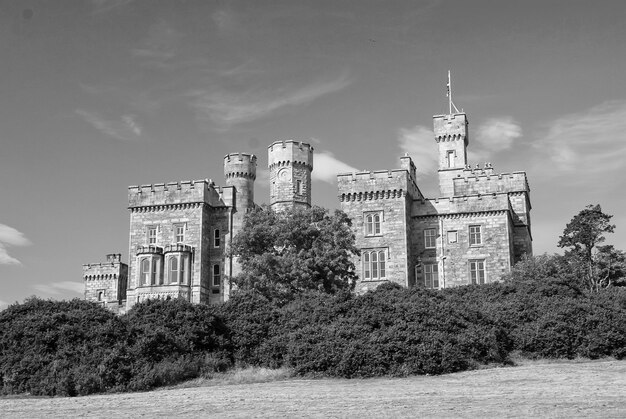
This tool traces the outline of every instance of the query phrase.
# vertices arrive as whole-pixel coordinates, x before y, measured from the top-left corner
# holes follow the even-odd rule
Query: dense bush
[[[465,370],[489,363],[506,363],[512,350],[529,357],[563,358],[612,356],[619,359],[626,358],[626,288],[609,288],[591,293],[573,286],[559,272],[556,265],[533,266],[532,270],[546,276],[534,279],[524,274],[509,282],[432,291],[387,285],[359,296],[346,292],[331,294],[313,291],[301,293],[287,303],[272,301],[255,291],[235,293],[228,302],[216,307],[190,304],[181,300],[152,300],[137,305],[125,315],[117,316],[95,304],[78,300],[55,302],[33,298],[0,312],[0,390],[3,394],[28,393],[35,395],[82,395],[96,392],[140,390],[173,383],[236,366],[290,367],[296,374],[344,377],[403,376],[413,374],[439,374]]]

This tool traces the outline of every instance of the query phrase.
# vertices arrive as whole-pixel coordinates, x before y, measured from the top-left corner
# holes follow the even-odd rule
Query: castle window
[[[179,280],[179,264],[178,257],[174,256],[168,259],[168,273],[169,283],[177,283]]]
[[[185,238],[185,225],[183,224],[175,224],[174,227],[174,242],[176,243],[180,243],[184,242]]]
[[[473,260],[469,260],[470,283],[475,285],[480,284],[481,285],[485,283],[486,276],[485,271],[485,259],[475,259]]]
[[[452,168],[454,167],[455,153],[453,150],[448,150],[446,155],[447,165],[448,168]]]
[[[213,286],[218,288],[221,284],[221,268],[220,264],[214,264],[213,267]]]
[[[425,229],[424,232],[424,245],[426,249],[432,249],[436,247],[437,231],[437,229],[432,228],[434,229]]]
[[[221,243],[220,229],[215,229],[214,231],[213,246],[216,248],[220,247]]]
[[[438,264],[434,263],[424,263],[424,280],[425,288],[430,289],[439,289],[438,268]]]
[[[482,243],[482,237],[481,226],[479,225],[470,225],[469,228],[469,242],[470,246],[481,245]]]
[[[146,286],[149,285],[157,285],[162,283],[162,276],[161,272],[162,258],[160,255],[153,255],[155,256],[145,257],[139,260],[139,279],[140,285]]]
[[[365,236],[381,235],[381,226],[382,212],[375,212],[373,213],[369,213],[365,214],[365,224],[364,222],[365,230]]]
[[[295,193],[297,194],[301,194],[302,184],[301,180],[297,180],[296,183],[296,189]]]
[[[141,285],[149,285],[150,283],[150,268],[151,264],[150,262],[150,258],[145,258],[141,260],[140,265],[140,279]]]
[[[100,290],[99,292],[98,290],[97,301],[103,301],[104,299],[104,291]]]
[[[147,241],[149,245],[152,244],[156,244],[157,242],[157,227],[155,226],[149,226],[147,229]]]
[[[368,251],[364,251],[362,254],[363,268],[363,280],[369,280],[384,279],[386,276],[386,252],[383,250],[372,250]]]
[[[457,243],[458,239],[458,235],[457,231],[448,231],[447,234],[448,239],[448,243]]]
[[[151,280],[151,284],[153,285],[157,285],[158,273],[159,262],[158,258],[154,257],[153,256],[152,261]]]
[[[168,257],[168,280],[170,284],[187,284],[187,267],[189,259],[186,254],[175,255]]]

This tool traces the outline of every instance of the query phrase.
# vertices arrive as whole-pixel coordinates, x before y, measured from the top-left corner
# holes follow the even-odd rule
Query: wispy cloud
[[[398,143],[399,147],[404,153],[408,153],[411,157],[416,165],[418,178],[425,174],[431,173],[437,169],[438,159],[438,153],[432,129],[421,125],[417,125],[412,128],[401,128],[398,133]]]
[[[534,145],[544,155],[544,159],[549,160],[550,169],[558,173],[567,174],[583,171],[586,176],[602,174],[606,176],[612,174],[623,178],[623,169],[626,158],[626,142],[623,135],[626,130],[626,101],[608,101],[582,112],[563,116],[549,123],[544,133],[540,134]]]
[[[99,131],[108,136],[121,140],[131,140],[138,139],[141,135],[143,131],[142,127],[137,121],[137,116],[130,114],[123,115],[117,120],[107,119],[98,113],[79,109],[74,112]]]
[[[24,235],[24,234],[13,228],[4,224],[0,224],[0,265],[21,265],[21,262],[8,254],[6,247],[9,246],[26,246],[32,244]]]
[[[192,91],[188,95],[193,98],[192,105],[199,117],[204,119],[208,118],[222,128],[263,118],[285,107],[305,104],[325,95],[343,89],[352,82],[345,74],[337,79],[313,83],[303,87],[295,88],[283,88],[275,90],[250,90],[242,92],[231,92],[220,90],[209,91],[205,90],[198,90]]]
[[[320,181],[332,184],[336,184],[337,174],[343,173],[355,172],[359,170],[344,162],[339,160],[329,151],[325,151],[316,151],[314,158],[314,169],[312,173],[312,180]]]
[[[469,158],[470,162],[480,163],[489,160],[494,154],[511,148],[515,141],[522,136],[522,130],[520,125],[510,116],[504,116],[491,118],[481,124],[473,136],[475,142],[473,146],[468,149]]]
[[[180,41],[183,37],[183,34],[177,30],[165,20],[160,20],[151,26],[145,39],[136,47],[131,50],[132,55],[137,58],[145,60],[152,65],[157,65],[161,63],[165,64],[176,56],[176,52]]]
[[[93,7],[93,12],[94,14],[107,12],[119,7],[124,6],[134,1],[135,0],[90,0]]]
[[[54,282],[49,284],[37,284],[32,287],[38,292],[43,294],[52,295],[59,295],[64,294],[68,291],[74,293],[83,294],[84,290],[84,284],[80,282],[68,281],[62,281],[58,282]]]

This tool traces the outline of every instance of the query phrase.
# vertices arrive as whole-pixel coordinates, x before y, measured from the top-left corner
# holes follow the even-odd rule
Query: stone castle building
[[[435,141],[439,150],[439,198],[425,198],[416,182],[416,168],[408,154],[401,158],[399,169],[340,174],[337,178],[341,208],[352,219],[356,242],[361,254],[355,261],[358,277],[357,292],[364,292],[384,282],[393,282],[409,287],[443,288],[467,284],[482,284],[497,280],[524,254],[532,254],[529,189],[525,172],[496,174],[491,165],[471,168],[467,162],[468,122],[465,112],[433,116]],[[123,312],[139,302],[151,298],[182,298],[199,304],[213,304],[227,300],[230,292],[230,278],[238,273],[238,261],[226,252],[232,239],[241,230],[244,215],[255,207],[254,197],[257,157],[251,154],[235,153],[224,156],[224,186],[218,186],[211,180],[185,181],[129,187],[130,230],[129,235],[129,266],[121,262],[119,254],[108,255],[106,263],[82,265],[86,299],[99,302],[115,311]],[[313,169],[313,149],[307,142],[279,141],[268,146],[268,165],[270,173],[270,207],[277,211],[294,206],[311,207],[311,173]]]

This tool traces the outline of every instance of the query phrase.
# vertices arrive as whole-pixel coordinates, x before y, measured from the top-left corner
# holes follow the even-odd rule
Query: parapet
[[[495,174],[491,165],[487,164],[484,168],[477,167],[473,169],[468,166],[463,171],[460,177],[453,178],[454,192],[454,196],[465,195],[497,193],[528,192],[530,190],[525,172],[518,172]]]
[[[464,196],[429,199],[422,199],[413,201],[413,208],[412,212],[413,216],[426,216],[443,215],[460,216],[477,213],[511,211],[510,203],[507,194],[492,193],[492,194]]]
[[[254,180],[256,179],[257,158],[254,154],[242,153],[228,153],[224,158],[224,175],[226,179],[237,178],[242,178]]]
[[[467,146],[469,142],[468,127],[468,121],[465,113],[455,113],[457,114],[443,115],[437,115],[433,116],[433,125],[435,138],[436,142],[449,141],[464,140]]]
[[[129,208],[170,205],[183,204],[194,204],[205,203],[213,206],[217,206],[221,205],[219,193],[212,181],[205,179],[206,180],[185,181],[165,183],[161,183],[133,186],[129,186]]]
[[[305,165],[309,170],[313,171],[313,148],[310,144],[303,142],[288,140],[286,140],[273,142],[268,148],[268,167],[271,168],[275,165],[284,165],[288,163],[292,165]]]
[[[406,195],[407,190],[409,190],[409,173],[403,169],[396,169],[394,170],[386,170],[363,172],[346,173],[337,175],[338,190],[340,196],[348,194],[355,194],[363,193],[367,194],[379,192],[387,196],[390,191],[389,197],[394,197],[402,195]]]

